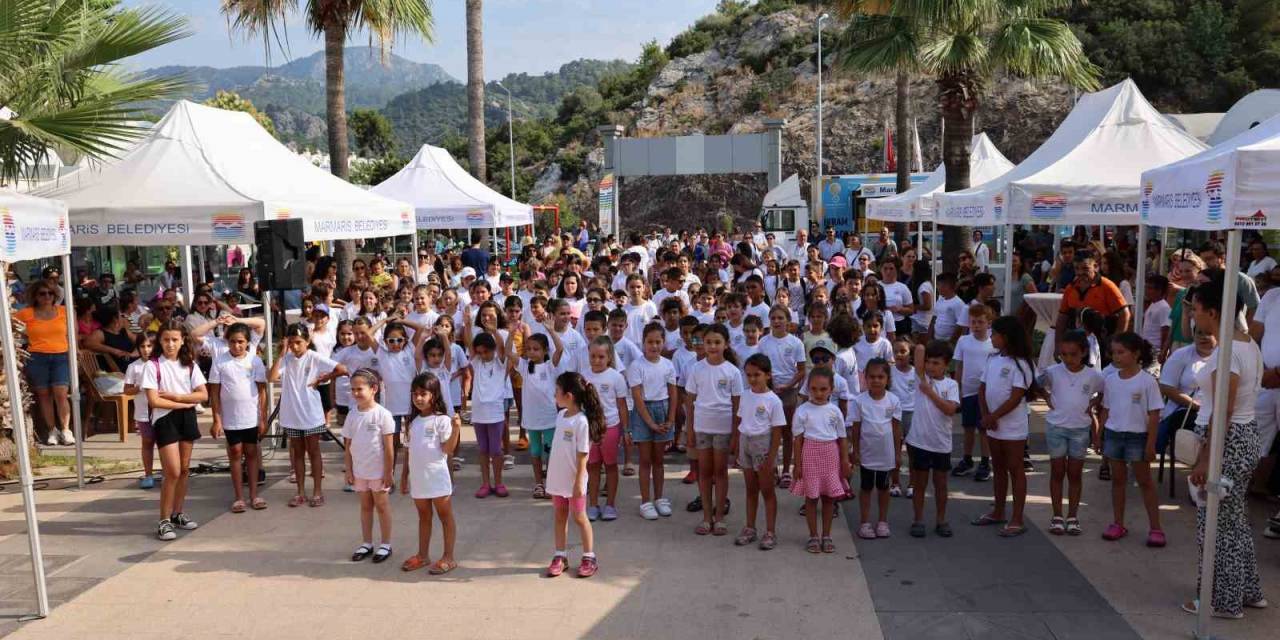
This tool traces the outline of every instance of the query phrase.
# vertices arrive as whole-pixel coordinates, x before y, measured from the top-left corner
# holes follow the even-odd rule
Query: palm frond
[[[989,67],[990,49],[980,29],[974,28],[945,33],[937,33],[922,45],[920,58],[923,67],[936,75],[963,73],[975,71],[984,71]]]
[[[1090,90],[1097,88],[1100,75],[1099,69],[1089,61],[1079,40],[1064,22],[1054,19],[1035,17],[1019,17],[999,25],[992,39],[992,61],[1016,75],[1028,77],[1059,77],[1080,88]]]
[[[192,33],[185,20],[166,10],[151,7],[120,14],[114,17],[96,37],[63,57],[62,66],[65,71],[85,70],[101,65],[110,64],[123,59],[187,37]]]
[[[839,64],[848,69],[872,73],[896,73],[901,70],[911,71],[916,68],[920,53],[918,38],[919,34],[909,22],[904,19],[881,15],[855,15],[837,41],[837,59]]]

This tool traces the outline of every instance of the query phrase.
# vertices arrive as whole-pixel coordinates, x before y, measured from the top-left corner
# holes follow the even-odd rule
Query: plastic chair
[[[129,416],[131,399],[135,396],[124,394],[104,395],[93,381],[101,370],[97,359],[96,354],[82,350],[79,353],[79,370],[88,383],[81,385],[82,390],[86,390],[89,402],[95,409],[104,404],[114,405],[114,413],[120,442],[126,442],[130,424]]]

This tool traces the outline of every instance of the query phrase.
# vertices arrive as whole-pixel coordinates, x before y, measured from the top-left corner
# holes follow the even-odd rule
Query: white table
[[[1037,316],[1037,325],[1044,324],[1043,330],[1045,337],[1039,357],[1038,367],[1042,370],[1055,363],[1055,327],[1063,295],[1059,293],[1036,293],[1032,294],[1024,294],[1023,301],[1030,306]]]

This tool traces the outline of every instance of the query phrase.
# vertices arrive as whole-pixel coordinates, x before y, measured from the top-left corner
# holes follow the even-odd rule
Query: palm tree
[[[981,105],[981,94],[988,81],[998,73],[1034,78],[1058,78],[1087,91],[1098,87],[1099,69],[1087,59],[1081,44],[1064,21],[1046,16],[1051,12],[1072,6],[1073,0],[891,0],[887,1],[839,0],[837,8],[853,18],[838,46],[841,64],[848,69],[874,73],[907,73],[934,77],[938,90],[938,101],[945,128],[942,142],[947,192],[969,188],[969,144],[973,131],[973,117]],[[970,229],[946,225],[943,238],[945,269],[954,270],[959,252],[972,246]]]
[[[471,172],[478,181],[485,182],[487,177],[484,110],[483,41],[482,0],[466,0],[467,89],[468,105],[468,155]],[[485,245],[488,235],[488,228],[480,231],[481,244]]]
[[[45,162],[51,148],[106,159],[146,133],[139,123],[147,114],[142,102],[174,97],[187,86],[180,79],[169,77],[142,77],[125,72],[119,65],[121,60],[188,36],[187,20],[170,12],[151,8],[120,8],[114,0],[0,0],[0,184],[31,177],[30,170]]]
[[[433,38],[433,16],[429,0],[307,0],[304,11],[306,23],[315,34],[323,36],[324,41],[326,84],[326,119],[331,172],[344,179],[348,179],[348,135],[344,77],[344,48],[349,35],[366,30],[378,43],[384,53],[392,46],[398,34],[415,34],[430,42]],[[250,36],[262,35],[267,40],[280,37],[282,23],[298,6],[297,0],[221,0],[223,13],[231,20],[232,28],[242,30]],[[351,262],[354,257],[354,240],[336,241],[334,256],[338,265],[339,286],[344,286],[351,276]]]

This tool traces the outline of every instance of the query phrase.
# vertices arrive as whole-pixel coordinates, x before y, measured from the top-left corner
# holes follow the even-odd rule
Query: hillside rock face
[[[816,165],[816,45],[812,28],[817,14],[809,7],[799,7],[765,16],[752,16],[737,38],[723,37],[705,51],[670,61],[655,77],[642,101],[618,116],[617,123],[626,126],[626,135],[640,137],[761,132],[766,118],[786,118],[783,136],[783,176],[800,173],[805,194]],[[767,187],[764,175],[627,178],[622,185],[620,205],[627,229],[718,227],[725,216],[743,225],[754,220]],[[824,36],[824,172],[829,175],[884,171],[882,156],[885,122],[892,123],[895,87],[893,78],[869,77],[830,67],[836,61],[828,43],[834,43],[842,25],[830,24]],[[1016,164],[1041,144],[1059,124],[1073,103],[1073,91],[1060,84],[998,77],[987,89],[975,123],[977,131],[986,131],[998,148]],[[923,78],[912,83],[911,107],[919,130],[926,172],[940,165],[941,122],[933,80]],[[569,194],[572,207],[593,219],[596,208],[594,184],[600,179],[601,165],[590,163],[574,183],[557,182],[550,168],[539,179],[539,195],[555,191]]]

